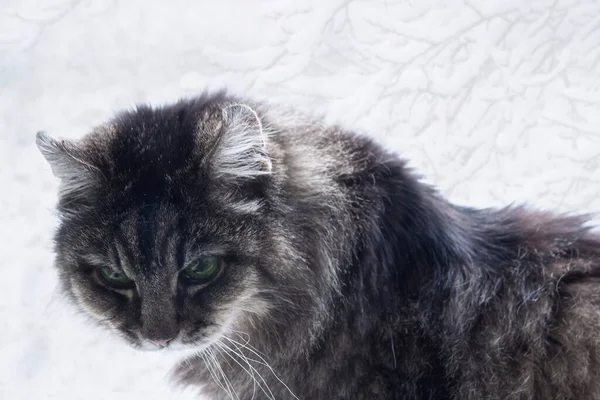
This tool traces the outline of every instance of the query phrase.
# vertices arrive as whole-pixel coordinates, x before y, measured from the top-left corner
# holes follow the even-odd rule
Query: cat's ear
[[[78,144],[64,139],[55,139],[42,132],[36,133],[36,144],[41,153],[50,165],[53,173],[61,181],[64,190],[78,192],[90,186],[97,178],[98,168],[91,164]]]
[[[232,104],[221,109],[221,119],[220,130],[210,158],[214,172],[219,177],[236,179],[251,179],[272,173],[272,163],[268,151],[268,144],[269,136],[257,112],[249,106],[244,104]]]

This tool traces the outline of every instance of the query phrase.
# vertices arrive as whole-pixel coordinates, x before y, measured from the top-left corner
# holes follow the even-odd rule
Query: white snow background
[[[292,104],[327,115],[330,119],[367,132],[411,160],[411,164],[453,201],[476,206],[497,206],[526,201],[545,209],[600,212],[600,0],[421,0],[417,1],[369,0],[219,0],[193,1],[171,0],[64,1],[0,0],[0,399],[171,400],[193,399],[192,392],[172,388],[167,377],[174,360],[164,353],[139,353],[94,327],[64,304],[55,290],[57,280],[52,264],[51,236],[56,223],[53,213],[57,183],[33,142],[38,129],[63,137],[78,137],[119,110],[140,102],[159,104],[211,88],[228,87],[237,92]]]

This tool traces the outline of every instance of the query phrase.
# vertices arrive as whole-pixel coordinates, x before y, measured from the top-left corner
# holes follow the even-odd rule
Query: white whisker
[[[292,391],[279,377],[274,370],[264,358],[260,355],[258,351],[248,344],[245,345],[232,339],[228,337],[223,337],[230,341],[234,346],[238,347],[238,345],[248,350],[254,354],[259,357],[263,364],[270,370],[273,375],[292,395],[295,399],[299,400],[298,398]],[[258,360],[247,359],[253,361],[260,363]]]
[[[208,353],[212,358],[215,367],[221,376],[222,376],[226,386],[227,386],[227,391],[231,399],[233,399],[235,394],[235,398],[239,399],[239,395],[238,397],[237,393],[231,384],[229,380],[221,367],[219,362],[212,348],[208,348],[207,351]]]
[[[259,383],[259,387],[268,398],[275,400],[275,398],[266,381],[262,376],[249,362],[250,360],[242,354],[240,350],[236,351],[232,349],[228,346],[223,343],[221,343],[224,349],[228,350],[233,354],[239,357],[245,361],[250,369],[261,379],[265,386],[265,388],[257,381],[255,382]]]
[[[232,349],[228,349],[219,341],[218,340],[215,344],[221,348],[228,357],[229,357],[236,363],[252,378],[253,382],[253,394],[251,400],[253,400],[255,396],[256,392],[256,385],[258,384],[260,388],[260,382],[257,381],[253,371],[252,370],[248,370],[229,354],[231,350]],[[247,360],[245,360],[247,364],[249,364]]]
[[[199,354],[202,358],[209,373],[217,385],[227,392],[227,390],[221,383],[215,372],[211,363],[208,358],[208,355],[203,352]]]

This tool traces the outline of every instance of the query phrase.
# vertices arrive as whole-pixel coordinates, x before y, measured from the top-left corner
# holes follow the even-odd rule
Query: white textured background
[[[481,207],[527,201],[539,206],[561,210],[600,211],[600,1],[460,0],[378,1],[295,0],[117,1],[64,1],[0,0],[0,399],[111,399],[176,400],[192,398],[190,393],[170,388],[166,376],[172,364],[159,353],[137,353],[88,325],[61,302],[55,292],[56,277],[51,265],[51,239],[56,182],[33,144],[37,129],[56,135],[78,137],[119,109],[141,101],[159,103],[224,85],[244,93],[293,103],[322,112],[328,109],[331,118],[371,133],[412,160],[412,164],[454,201]]]

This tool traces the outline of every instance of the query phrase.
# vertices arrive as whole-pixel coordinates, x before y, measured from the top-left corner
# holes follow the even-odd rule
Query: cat
[[[121,336],[130,345],[145,350],[193,352],[173,370],[176,383],[197,386],[200,394],[212,399],[435,399],[470,400],[493,399],[600,399],[600,236],[592,229],[588,216],[553,214],[515,205],[499,209],[477,209],[451,204],[410,170],[403,159],[368,137],[285,108],[222,92],[205,94],[160,107],[144,105],[122,112],[78,141],[56,139],[38,132],[36,142],[60,183],[57,210],[61,221],[55,236],[56,265],[64,294],[100,325]]]

